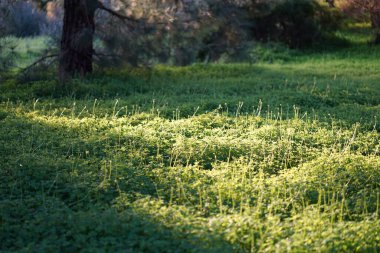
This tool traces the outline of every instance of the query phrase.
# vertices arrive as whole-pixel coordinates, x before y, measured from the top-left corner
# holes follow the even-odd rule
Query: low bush
[[[334,10],[330,10],[325,7],[321,6],[315,1],[303,0],[286,0],[277,5],[267,14],[258,18],[254,18],[255,26],[253,30],[253,34],[256,39],[262,41],[277,41],[282,42],[293,48],[297,48],[309,46],[313,44],[327,34],[339,28],[342,19],[338,11]]]

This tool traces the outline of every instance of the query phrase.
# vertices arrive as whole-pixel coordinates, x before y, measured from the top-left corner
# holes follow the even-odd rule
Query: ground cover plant
[[[246,63],[226,64],[197,64],[186,67],[157,66],[150,69],[113,69],[95,73],[88,78],[75,80],[63,90],[59,90],[55,80],[34,81],[25,77],[5,80],[0,87],[0,252],[315,252],[380,252],[380,73],[380,48],[367,46],[368,33],[363,33],[363,27],[353,26],[339,35],[350,40],[351,44],[342,49],[292,50],[278,52],[275,46],[256,47],[251,60]]]

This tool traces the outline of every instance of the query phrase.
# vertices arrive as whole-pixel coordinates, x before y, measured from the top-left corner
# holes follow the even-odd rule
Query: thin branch
[[[115,58],[120,58],[120,56],[116,54],[106,54],[98,52],[94,52],[94,56],[98,57],[100,60],[100,57],[104,57]]]
[[[50,54],[52,55],[47,55],[43,57],[42,57],[30,65],[23,69],[22,70],[21,72],[24,73],[28,71],[32,68],[39,64],[47,59],[51,58],[58,57],[58,54]]]
[[[99,1],[98,4],[98,8],[107,12],[114,16],[115,16],[121,20],[124,21],[126,20],[132,22],[138,22],[138,20],[132,18],[121,14],[105,6],[104,5],[104,4]]]

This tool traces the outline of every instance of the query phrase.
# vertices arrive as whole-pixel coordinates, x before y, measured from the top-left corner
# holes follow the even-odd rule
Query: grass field
[[[355,27],[347,36],[353,41],[351,46],[336,50],[278,52],[262,47],[257,63],[221,64],[210,65],[198,64],[183,68],[162,66],[144,70],[118,69],[97,73],[85,80],[76,80],[62,91],[58,89],[54,80],[27,82],[9,80],[0,86],[0,252],[380,252],[380,48],[367,46],[361,29]]]

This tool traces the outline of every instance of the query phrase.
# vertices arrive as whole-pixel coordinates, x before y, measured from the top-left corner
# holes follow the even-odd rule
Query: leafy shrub
[[[363,22],[370,22],[375,35],[374,42],[376,44],[380,44],[380,3],[378,0],[356,1],[352,0],[348,0],[343,2],[340,6],[343,12],[349,17]]]
[[[0,72],[2,72],[2,75],[0,75],[0,80],[1,82],[4,77],[6,77],[6,73],[10,68],[14,66],[14,63],[15,59],[18,55],[16,51],[15,50],[16,46],[15,42],[11,40],[8,38],[0,38]]]
[[[254,18],[255,24],[253,31],[255,38],[262,41],[278,41],[283,42],[293,48],[309,46],[321,38],[324,32],[332,31],[338,28],[341,20],[339,14],[321,6],[316,1],[302,0],[285,0],[276,6],[268,14],[261,17]]]
[[[255,46],[249,51],[250,59],[251,63],[262,62],[270,63],[277,62],[286,62],[291,60],[294,55],[295,57],[295,50],[290,49],[284,45],[279,43],[255,43]]]
[[[138,1],[131,11],[131,16],[137,16],[141,22],[137,25],[127,25],[123,24],[115,25],[117,21],[105,14],[102,18],[98,18],[97,27],[98,34],[105,46],[97,51],[104,51],[98,55],[118,56],[132,66],[149,65],[156,63],[166,63],[183,66],[197,61],[212,62],[226,60],[240,57],[246,42],[249,41],[247,26],[240,26],[246,19],[247,10],[232,1],[186,1],[177,9],[172,9],[172,4],[165,2],[158,4],[146,0]],[[107,57],[113,60],[117,57]]]

